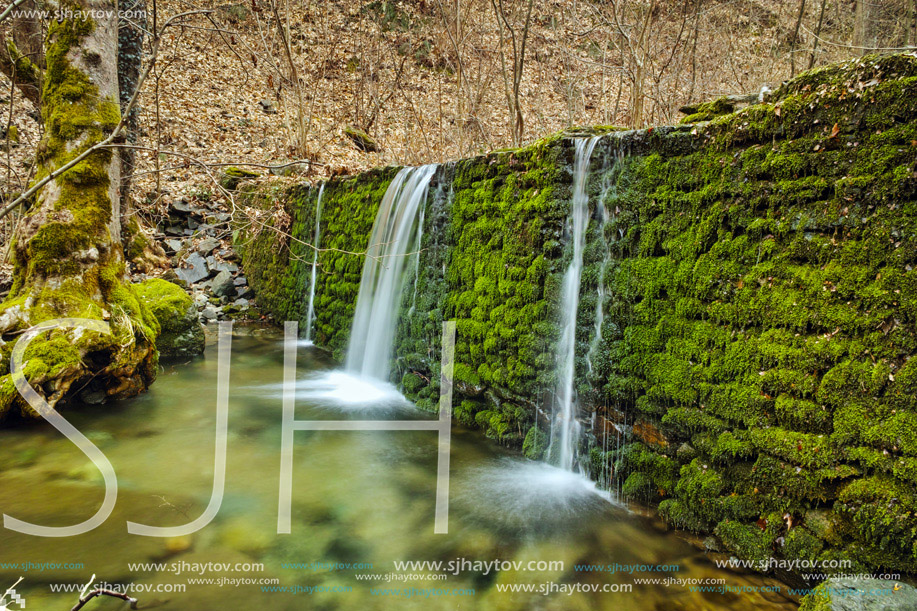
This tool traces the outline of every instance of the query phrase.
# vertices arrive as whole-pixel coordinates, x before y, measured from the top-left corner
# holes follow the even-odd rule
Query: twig
[[[0,22],[4,21],[12,12],[16,8],[27,0],[15,0],[10,6],[6,8],[0,16]]]
[[[125,594],[106,589],[95,589],[79,599],[78,603],[71,608],[71,611],[78,611],[81,609],[92,599],[99,596],[107,596],[120,599],[131,603],[129,608],[134,610],[138,609],[138,600]]]
[[[20,577],[13,585],[8,588],[0,598],[0,604],[4,603],[7,596],[12,592],[13,592],[16,586],[23,581],[24,577]]]
[[[93,598],[104,595],[109,596],[130,602],[130,609],[137,609],[138,600],[124,594],[102,588],[98,588],[92,591],[88,591],[96,577],[94,573],[90,579],[80,591],[80,596],[76,605],[72,607],[71,611],[77,611]]]

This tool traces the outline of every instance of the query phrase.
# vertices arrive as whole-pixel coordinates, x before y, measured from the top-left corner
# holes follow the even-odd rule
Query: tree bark
[[[790,46],[790,60],[791,68],[790,77],[794,77],[796,72],[795,63],[795,57],[801,24],[804,16],[806,4],[806,0],[800,0],[800,3],[797,18]]]
[[[30,100],[37,109],[40,105],[41,83],[41,69],[33,62],[19,49],[14,40],[7,38],[0,33],[0,71],[10,79],[22,93],[26,99]]]
[[[129,22],[120,24],[118,38],[118,61],[117,65],[120,109],[123,114],[126,110],[132,96],[137,87],[142,65],[142,47],[146,22],[140,15],[145,15],[146,0],[125,0],[120,3],[120,9],[131,12],[132,18]],[[125,229],[137,225],[131,222],[131,211],[130,189],[134,165],[135,151],[130,148],[125,148],[120,151],[121,161],[121,193],[120,202],[122,225]],[[139,122],[138,118],[139,110],[135,107],[130,112],[126,126],[126,141],[135,145],[138,141]],[[123,247],[128,248],[126,242]]]
[[[877,45],[876,40],[877,33],[876,28],[876,4],[879,0],[857,0],[856,5],[854,36],[853,44],[860,55],[864,55],[875,49]]]
[[[0,307],[0,350],[4,367],[9,367],[8,354],[19,332],[48,319],[72,317],[109,321],[112,334],[54,331],[35,339],[28,349],[23,373],[52,406],[72,391],[86,390],[116,397],[131,396],[141,391],[155,378],[157,323],[129,284],[121,243],[120,192],[121,159],[116,149],[100,149],[41,188],[14,237],[14,284],[7,299]],[[107,137],[120,121],[117,61],[118,47],[117,5],[109,0],[69,0],[60,4],[66,18],[51,22],[45,41],[45,62],[41,107],[46,130],[37,155],[40,179]],[[16,404],[24,416],[34,416],[34,412],[20,400],[8,375],[0,377],[0,418]]]

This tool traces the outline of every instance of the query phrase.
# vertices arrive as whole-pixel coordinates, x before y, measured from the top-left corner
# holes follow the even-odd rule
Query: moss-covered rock
[[[259,173],[234,166],[225,168],[219,180],[220,185],[225,189],[232,191],[236,190],[240,183],[246,180],[250,180],[259,177]]]
[[[346,126],[344,129],[345,136],[360,150],[366,152],[377,152],[382,149],[380,147],[376,141],[364,131],[354,126]]]
[[[638,131],[603,130],[589,169],[590,208],[577,319],[575,378],[582,419],[602,422],[611,411],[632,437],[614,452],[598,446],[605,434],[586,436],[588,466],[598,476],[613,473],[615,487],[634,500],[656,504],[672,525],[699,531],[716,529],[727,550],[749,558],[846,559],[861,567],[913,570],[917,557],[917,498],[917,271],[917,58],[873,55],[798,76],[767,99],[734,112],[726,99],[696,108],[685,125]],[[573,139],[597,133],[581,130],[518,148],[437,167],[426,204],[421,249],[410,267],[394,349],[392,381],[427,408],[438,390],[439,333],[443,319],[458,322],[455,361],[456,419],[499,441],[538,455],[553,390],[562,275],[571,255],[569,227]],[[278,191],[267,184],[246,196],[269,219],[292,218],[291,240],[240,226],[239,240],[247,273],[262,305],[278,319],[302,320],[311,255],[302,243],[311,240],[316,191],[303,187]],[[356,253],[364,250],[377,208],[394,170],[385,169],[326,183],[321,229],[335,248]],[[317,292],[317,342],[343,356],[357,292],[362,259],[339,251],[321,251]]]
[[[160,357],[185,357],[198,355],[203,353],[205,342],[204,330],[199,321],[197,311],[190,296],[180,287],[173,283],[160,279],[149,279],[136,285],[137,294],[160,324],[160,332],[155,341]]]

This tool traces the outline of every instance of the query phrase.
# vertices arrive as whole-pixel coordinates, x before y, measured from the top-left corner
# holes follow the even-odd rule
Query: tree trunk
[[[137,24],[119,28],[118,49],[118,61],[117,65],[120,109],[123,115],[138,84],[142,62],[142,48],[146,19],[140,16],[146,13],[146,0],[123,0],[119,7],[131,15],[131,22]],[[120,186],[121,192],[120,203],[122,226],[125,230],[136,225],[136,221],[132,222],[130,192],[131,182],[134,166],[135,150],[128,148],[120,150],[121,163],[120,176]],[[134,106],[126,125],[126,141],[135,145],[138,141],[139,122],[138,117],[139,109]],[[125,239],[124,248],[130,248]]]
[[[3,368],[9,368],[9,353],[19,332],[38,323],[54,318],[73,317],[109,321],[111,336],[88,331],[52,331],[35,338],[26,353],[24,371],[29,383],[53,405],[66,395],[78,392],[117,397],[131,396],[143,390],[154,378],[157,358],[154,343],[160,327],[129,284],[121,243],[120,192],[121,161],[116,148],[100,150],[41,188],[14,238],[14,284],[7,301],[0,306],[0,350]],[[47,129],[38,151],[39,177],[47,175],[110,134],[120,120],[117,62],[118,46],[117,5],[107,0],[72,0],[60,3],[65,19],[51,22],[45,41],[45,70],[42,94],[42,115]],[[0,418],[17,404],[25,417],[35,415],[18,397],[9,375],[0,378]]]
[[[857,0],[856,5],[854,36],[853,44],[859,54],[864,55],[874,50],[877,46],[876,41],[877,33],[876,24],[877,10],[876,3],[879,0]]]

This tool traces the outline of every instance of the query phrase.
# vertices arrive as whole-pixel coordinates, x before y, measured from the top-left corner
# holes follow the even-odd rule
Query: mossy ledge
[[[591,207],[608,211],[605,226],[592,222],[587,236],[577,339],[577,386],[583,422],[596,422],[582,449],[597,478],[609,474],[630,499],[656,505],[672,526],[717,534],[728,551],[748,559],[848,560],[856,567],[915,572],[917,561],[917,271],[917,59],[909,55],[864,58],[802,74],[761,103],[703,121],[639,131],[587,130],[557,135],[527,147],[439,166],[426,204],[424,235],[415,282],[408,282],[395,349],[393,378],[422,408],[436,408],[439,324],[445,319],[457,320],[455,417],[499,442],[522,447],[530,458],[542,456],[552,388],[560,282],[570,251],[568,230],[573,136],[603,133],[592,162]],[[341,252],[364,250],[379,201],[395,170],[388,168],[326,183],[321,224],[324,249],[316,290],[316,341],[342,356],[356,299],[362,257]],[[279,320],[304,320],[309,269],[316,189],[267,186],[250,189],[247,204],[293,237],[239,227],[238,242],[247,274],[263,308]],[[593,337],[599,285],[604,286],[600,335]],[[620,428],[627,431],[622,452],[605,452]]]

